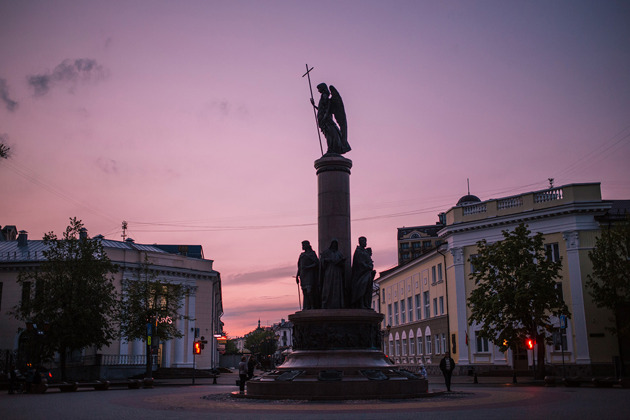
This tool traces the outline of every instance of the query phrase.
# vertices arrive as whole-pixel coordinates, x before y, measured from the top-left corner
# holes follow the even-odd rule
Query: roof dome
[[[457,201],[457,206],[467,205],[469,204],[478,203],[482,201],[478,198],[478,197],[474,195],[469,194],[460,198],[458,202]]]

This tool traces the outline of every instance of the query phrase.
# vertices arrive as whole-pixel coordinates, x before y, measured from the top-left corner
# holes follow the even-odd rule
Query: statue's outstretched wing
[[[347,140],[347,123],[344,105],[341,97],[338,91],[334,86],[330,85],[329,87],[331,94],[331,111],[336,121],[339,126],[341,133],[341,138],[343,153],[351,150]]]

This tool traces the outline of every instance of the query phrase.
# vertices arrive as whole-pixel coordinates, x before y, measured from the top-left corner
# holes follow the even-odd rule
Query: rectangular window
[[[395,326],[399,324],[399,306],[398,302],[394,302],[394,324]]]
[[[432,271],[432,278],[431,276],[432,282],[432,284],[435,284],[436,282],[436,266],[432,266],[431,273]]]
[[[431,248],[431,241],[429,240],[427,241],[423,241],[423,247],[426,249]]]
[[[477,271],[474,264],[474,260],[478,257],[477,256],[476,254],[472,255],[471,255],[469,259],[470,263],[470,273],[476,273]]]
[[[567,349],[567,340],[566,329],[557,328],[553,333],[553,339],[554,351],[562,351],[562,350],[566,351]]]
[[[415,297],[416,316],[416,320],[421,320],[422,316],[421,317],[422,307],[420,298],[420,294],[416,294]]]
[[[389,350],[388,355],[391,357],[393,354],[393,341],[394,340],[390,339],[389,344]]]
[[[437,298],[434,298],[433,301],[433,308],[434,316],[438,316],[438,309]]]
[[[28,312],[28,308],[30,304],[31,298],[31,282],[25,281],[22,286],[22,290],[21,305],[23,310],[27,312]]]
[[[397,338],[397,340],[395,340],[395,354],[396,356],[400,356],[400,342]]]
[[[392,326],[392,305],[390,304],[389,303],[387,307],[388,315],[388,325]]]
[[[422,355],[423,353],[423,339],[422,337],[418,337],[417,340],[417,353],[418,355]]]
[[[401,320],[401,323],[406,323],[406,314],[405,301],[404,299],[400,301]]]
[[[489,346],[488,339],[479,336],[478,332],[476,332],[476,349],[478,353],[485,353],[489,352]]]
[[[415,249],[420,249],[421,247],[421,243],[419,242],[415,242],[412,244],[412,248]]]
[[[547,258],[554,262],[558,262],[560,261],[559,248],[558,243],[552,243],[550,244],[546,244],[545,247]]]
[[[443,315],[444,313],[444,298],[445,297],[441,296],[439,298],[439,305],[440,315]]]
[[[415,340],[412,336],[409,340],[409,355],[412,356],[414,355],[415,351]]]
[[[413,311],[412,298],[410,297],[407,298],[408,314],[408,321],[411,322],[413,321]]]
[[[435,337],[435,354],[440,354],[441,352],[441,343],[439,334],[436,334]]]
[[[385,290],[382,290],[382,300],[384,304],[385,302]]]
[[[402,339],[402,355],[405,356],[407,355],[407,339]]]
[[[444,352],[448,351],[447,345],[446,342],[446,337],[445,333],[442,333],[441,337],[442,341],[442,348]]]
[[[431,355],[432,353],[432,348],[431,335],[426,335],[425,339],[426,343],[425,351],[426,349],[426,355]]]
[[[424,302],[424,313],[425,319],[431,318],[430,317],[430,298],[429,293],[430,292],[427,291],[423,292]]]
[[[452,348],[452,352],[453,354],[457,353],[456,338],[456,334],[452,334],[451,337]]]
[[[442,265],[440,262],[437,266],[437,280],[438,282],[442,282],[443,280],[442,269]]]
[[[401,249],[409,249],[409,243],[401,243]]]
[[[556,282],[555,287],[557,293],[561,301],[564,301],[563,294],[562,283],[560,282]]]

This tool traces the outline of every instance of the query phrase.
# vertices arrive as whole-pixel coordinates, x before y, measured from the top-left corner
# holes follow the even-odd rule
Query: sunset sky
[[[295,273],[302,240],[309,239],[317,249],[317,186],[313,161],[321,156],[304,65],[313,66],[312,87],[324,81],[337,87],[345,104],[353,165],[351,182],[352,237],[367,236],[378,271],[395,266],[397,227],[432,224],[466,192],[469,177],[471,192],[484,200],[546,188],[552,176],[556,185],[600,181],[604,199],[630,199],[630,1],[474,1],[209,1],[116,1],[0,1],[0,136],[13,152],[9,160],[0,160],[0,225],[15,225],[36,240],[49,230],[60,234],[73,216],[82,219],[91,234],[121,240],[121,221],[128,221],[128,235],[138,243],[200,244],[222,278],[225,330],[233,337],[278,321],[299,309]]]

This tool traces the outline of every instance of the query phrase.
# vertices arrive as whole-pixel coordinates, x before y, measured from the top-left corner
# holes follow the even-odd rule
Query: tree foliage
[[[151,266],[151,262],[145,253],[145,258],[138,273],[138,280],[124,280],[123,285],[123,298],[121,302],[121,311],[120,332],[121,336],[131,340],[139,339],[143,341],[147,341],[147,323],[153,324],[152,337],[157,337],[161,341],[166,341],[175,338],[183,338],[183,333],[177,328],[176,321],[183,319],[190,319],[187,315],[182,315],[180,311],[184,304],[184,298],[189,293],[188,288],[184,285],[171,282],[158,278]]]
[[[10,147],[0,142],[0,158],[4,158],[5,159],[9,157],[10,151]]]
[[[469,324],[477,323],[480,327],[479,334],[498,346],[504,351],[508,348],[516,349],[522,346],[527,337],[535,338],[538,343],[550,342],[553,329],[550,316],[569,315],[568,309],[557,289],[556,279],[559,279],[560,261],[554,262],[546,255],[543,236],[540,232],[532,236],[526,224],[521,224],[512,231],[503,231],[504,240],[489,245],[484,239],[477,243],[478,254],[471,262],[476,270],[470,275],[476,286],[468,299],[470,310]],[[539,361],[544,359],[544,346],[539,345]]]
[[[630,307],[630,219],[626,219],[603,231],[596,241],[595,247],[588,253],[593,265],[593,273],[587,276],[587,286],[594,302],[599,306],[610,309],[616,313],[619,309]]]
[[[272,355],[277,350],[278,344],[276,335],[272,330],[259,327],[258,328],[245,335],[245,341],[244,345],[246,349],[249,349],[252,354],[259,354],[265,356]]]
[[[88,238],[82,222],[73,217],[60,240],[53,232],[46,233],[42,240],[48,249],[42,252],[46,260],[34,271],[21,272],[17,280],[23,289],[23,301],[13,308],[12,314],[19,320],[31,321],[39,325],[48,325],[44,342],[47,350],[59,352],[62,376],[65,380],[65,367],[67,353],[93,346],[99,348],[110,344],[116,335],[117,305],[117,295],[113,282],[112,274],[116,272],[116,267],[108,258],[100,241]]]

